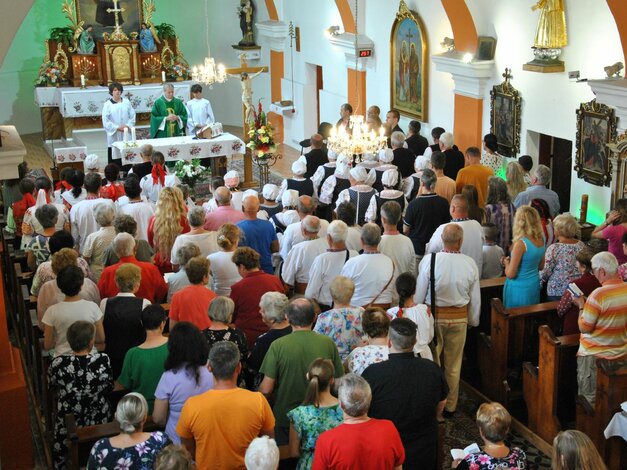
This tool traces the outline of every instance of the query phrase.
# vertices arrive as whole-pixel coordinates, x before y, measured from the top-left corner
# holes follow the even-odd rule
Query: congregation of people
[[[185,189],[167,167],[164,156],[147,144],[140,148],[143,159],[120,178],[122,168],[112,160],[104,169],[63,170],[56,188],[45,175],[33,179],[23,165],[19,182],[9,182],[17,242],[25,251],[34,276],[31,294],[37,297],[38,320],[52,361],[47,375],[57,401],[53,452],[56,469],[67,465],[66,413],[73,413],[79,427],[118,421],[121,434],[95,443],[86,468],[193,468],[231,468],[276,469],[280,458],[297,458],[297,469],[432,469],[436,465],[438,422],[454,418],[459,407],[461,367],[468,330],[479,325],[481,307],[480,280],[504,277],[503,307],[529,306],[545,300],[557,300],[562,334],[580,334],[577,369],[578,391],[594,406],[597,358],[607,359],[616,368],[627,366],[627,199],[620,199],[591,237],[608,243],[583,243],[577,219],[562,208],[557,194],[549,188],[552,170],[526,155],[517,160],[499,155],[495,135],[486,134],[482,147],[457,148],[453,134],[438,126],[431,131],[432,145],[420,133],[420,122],[411,120],[407,134],[399,127],[399,112],[390,109],[383,125],[378,106],[372,106],[367,121],[375,130],[384,125],[390,144],[375,155],[337,155],[326,147],[326,134],[311,135],[311,150],[293,163],[291,177],[256,190],[242,190],[236,169],[212,178],[210,201],[185,200]],[[528,468],[524,450],[506,444],[512,417],[499,403],[483,403],[475,415],[482,442],[481,451],[453,461],[453,468]],[[564,431],[554,439],[554,469],[605,468],[588,438],[577,431]],[[338,124],[350,131],[351,105],[344,104]],[[113,410],[106,397],[113,391],[128,391]],[[186,122],[195,130],[206,122],[197,117]],[[148,422],[162,431],[143,431]],[[584,294],[575,295],[571,283]]]

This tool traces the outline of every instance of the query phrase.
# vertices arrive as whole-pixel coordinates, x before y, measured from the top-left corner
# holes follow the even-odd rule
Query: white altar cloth
[[[122,165],[139,163],[142,161],[139,150],[142,145],[150,143],[153,147],[153,151],[159,151],[163,153],[166,161],[187,160],[231,155],[245,152],[244,141],[231,134],[225,133],[211,139],[195,139],[191,136],[139,140],[135,142],[116,142],[112,144],[113,159],[122,158]]]
[[[87,152],[87,146],[79,146],[77,147],[62,147],[54,149],[54,154],[56,163],[65,163],[80,162],[84,162]]]
[[[84,89],[77,87],[35,87],[35,101],[38,107],[58,107],[63,118],[88,117],[100,117],[104,104],[110,97],[108,87],[100,86],[91,86]],[[130,100],[132,106],[137,113],[150,113],[154,103],[162,94],[162,84],[146,84],[135,86],[124,86],[123,97]],[[189,81],[173,82],[175,96],[185,103],[190,99],[190,89],[193,82]]]

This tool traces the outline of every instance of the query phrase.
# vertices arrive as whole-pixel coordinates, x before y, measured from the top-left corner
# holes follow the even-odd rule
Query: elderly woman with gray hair
[[[35,212],[35,217],[43,229],[40,233],[34,234],[25,250],[27,255],[27,263],[30,269],[35,271],[40,264],[48,260],[50,256],[50,252],[48,244],[50,237],[54,234],[56,230],[55,226],[57,222],[59,211],[53,204],[47,204],[38,208]]]
[[[317,441],[314,455],[313,468],[359,468],[364,467],[385,470],[401,469],[405,458],[405,451],[398,432],[392,422],[388,420],[371,418],[367,415],[372,397],[371,388],[366,380],[355,374],[350,373],[339,379],[338,396],[340,406],[343,412],[343,424],[320,435]],[[368,453],[362,450],[368,448]]]
[[[217,242],[217,232],[205,230],[203,226],[205,222],[205,210],[200,206],[195,206],[187,212],[187,217],[190,227],[189,232],[179,234],[176,238],[172,247],[170,256],[172,264],[181,266],[177,254],[179,248],[184,245],[190,243],[196,244],[199,248],[202,256],[207,257],[211,254],[217,252],[219,249]]]
[[[98,281],[105,266],[105,252],[116,236],[116,232],[113,223],[115,212],[114,206],[107,204],[97,204],[94,209],[94,218],[99,226],[99,230],[88,235],[83,250],[83,256],[89,264],[96,280]]]
[[[248,371],[252,377],[251,385],[253,382],[255,391],[263,378],[259,370],[268,351],[272,343],[276,340],[292,332],[292,328],[289,323],[286,317],[286,311],[289,301],[286,295],[278,292],[267,292],[261,297],[259,305],[261,316],[264,323],[269,327],[269,331],[259,336],[255,342],[247,363],[248,367]]]
[[[120,424],[120,434],[109,438],[101,439],[95,443],[90,453],[87,468],[123,468],[128,469],[153,468],[155,460],[164,447],[172,443],[167,435],[159,430],[151,433],[143,432],[143,427],[146,423],[148,412],[148,406],[146,400],[141,394],[133,392],[124,396],[117,405],[115,420]]]

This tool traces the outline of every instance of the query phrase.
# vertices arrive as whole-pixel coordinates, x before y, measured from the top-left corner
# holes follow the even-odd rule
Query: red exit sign
[[[371,57],[373,52],[372,49],[361,49],[363,50],[359,50],[359,56],[360,58]]]

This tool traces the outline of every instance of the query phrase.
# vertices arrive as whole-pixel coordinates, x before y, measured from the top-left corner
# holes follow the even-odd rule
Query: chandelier
[[[327,141],[327,147],[337,154],[344,154],[348,156],[357,156],[357,160],[361,161],[365,153],[375,154],[386,146],[387,142],[383,125],[378,135],[374,130],[370,130],[364,120],[364,116],[360,115],[355,115],[350,117],[349,132],[343,127],[338,126],[333,127]]]
[[[216,65],[215,61],[211,56],[210,50],[209,31],[208,0],[205,0],[205,12],[206,36],[208,55],[204,60],[204,64],[192,66],[192,79],[197,82],[210,86],[214,83],[222,83],[226,81],[227,77],[226,71],[223,64]]]

